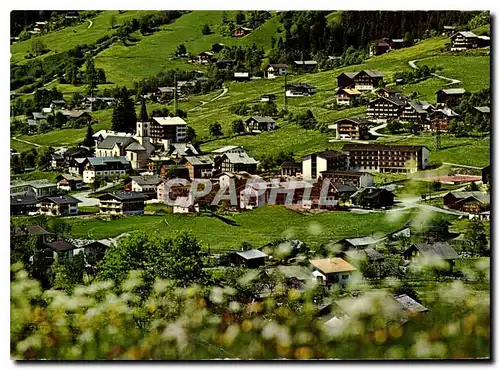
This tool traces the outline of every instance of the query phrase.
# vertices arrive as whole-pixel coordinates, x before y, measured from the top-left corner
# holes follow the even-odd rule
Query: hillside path
[[[387,123],[383,123],[383,124],[373,127],[369,129],[369,133],[374,136],[378,137],[389,136],[385,134],[378,133],[378,130],[382,129],[386,127],[387,127]]]
[[[225,95],[228,91],[228,88],[224,86],[223,89],[222,93],[208,101],[202,101],[200,105],[195,107],[188,110],[188,112],[191,111],[195,110],[203,106],[220,98]]]
[[[30,145],[32,145],[36,147],[41,147],[41,145],[31,142],[25,140],[19,139],[16,137],[12,137],[13,140],[24,143]]]
[[[89,24],[90,25],[86,28],[88,29],[92,27],[93,25],[93,21],[92,20],[88,20]]]
[[[431,73],[432,76],[437,78],[442,79],[446,81],[449,81],[448,85],[452,85],[456,84],[461,83],[461,80],[455,79],[450,78],[439,75],[436,73]],[[414,60],[408,61],[409,66],[414,69],[419,69],[419,67],[415,64],[420,60],[416,59],[418,60]]]

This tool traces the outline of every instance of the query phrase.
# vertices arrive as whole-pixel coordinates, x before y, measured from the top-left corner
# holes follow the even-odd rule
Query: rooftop
[[[401,304],[406,311],[418,313],[419,312],[424,312],[428,311],[428,309],[412,298],[405,294],[400,294],[402,295],[398,295],[394,296],[394,298],[397,302]]]
[[[212,165],[213,161],[209,155],[199,155],[197,156],[187,156],[186,155],[185,160],[190,163],[194,166],[208,165]]]
[[[159,175],[146,175],[144,176],[131,176],[132,181],[135,181],[138,185],[142,186],[143,185],[156,185],[160,183],[162,181]]]
[[[58,252],[72,250],[76,248],[76,246],[69,242],[64,240],[58,240],[49,243],[45,243],[46,246]]]
[[[260,251],[255,249],[250,250],[240,252],[236,252],[236,254],[247,260],[255,259],[260,258],[265,258],[269,256],[263,252]]]
[[[163,126],[176,125],[187,125],[187,122],[182,119],[183,118],[177,117],[152,117],[152,120],[156,121],[159,124]]]
[[[233,150],[238,149],[238,148],[243,149],[241,146],[229,145],[228,145],[212,151],[212,153],[221,154],[225,153],[225,152]]]
[[[448,95],[461,95],[465,93],[466,92],[464,88],[449,88],[447,89],[441,89],[436,93],[442,92]]]
[[[23,196],[18,196],[10,197],[10,204],[11,206],[20,205],[36,205],[37,201],[36,197],[32,196],[27,195]]]
[[[103,199],[106,197],[111,197],[121,201],[128,200],[145,200],[149,197],[141,193],[135,192],[116,192],[114,193],[108,193],[98,196],[98,199]]]
[[[489,115],[490,111],[490,107],[486,106],[481,106],[479,107],[473,107],[477,110],[482,113],[488,113]]]
[[[259,123],[275,123],[276,121],[272,118],[268,116],[253,116],[246,120],[248,121],[251,119],[253,119]]]
[[[425,146],[415,145],[397,145],[375,144],[345,144],[342,149],[344,151],[354,151],[361,150],[359,151],[370,150],[380,150],[385,151],[389,150],[396,151],[402,151],[417,152],[423,148],[427,148]]]
[[[258,161],[252,157],[248,156],[248,154],[244,153],[226,153],[224,154],[231,163],[236,164],[234,163],[243,164],[258,164]]]
[[[124,147],[136,141],[134,138],[126,136],[107,135],[102,142],[100,142],[97,146],[98,149],[113,149],[114,146],[118,144],[120,146],[124,146]]]
[[[408,250],[414,246],[425,258],[436,258],[448,260],[458,259],[459,257],[458,255],[451,245],[446,242],[439,242],[432,244],[414,244],[407,249]]]
[[[47,201],[58,204],[77,204],[81,202],[80,200],[74,197],[69,195],[64,195],[66,196],[59,196],[47,197],[42,200],[42,202]]]
[[[118,162],[122,164],[127,164],[131,163],[127,160],[127,158],[123,156],[117,157],[109,156],[105,156],[107,157],[89,157],[88,159],[91,165],[93,166],[100,165],[104,165],[108,163]]]
[[[338,273],[343,272],[351,272],[357,269],[341,258],[336,257],[334,258],[328,258],[324,259],[310,260],[310,263],[324,274]]]

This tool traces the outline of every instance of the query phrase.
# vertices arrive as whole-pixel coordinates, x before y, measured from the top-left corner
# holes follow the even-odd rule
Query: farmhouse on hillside
[[[143,176],[131,176],[131,192],[143,193],[151,198],[156,198],[158,185],[162,182],[162,180],[159,175],[145,175]]]
[[[215,167],[218,173],[225,172],[238,172],[243,171],[247,172],[251,174],[256,173],[257,169],[258,161],[244,153],[226,153],[221,156],[215,158]]]
[[[285,95],[288,97],[298,97],[309,96],[315,94],[317,91],[315,86],[305,83],[302,83],[298,84],[290,84],[286,86],[285,91]]]
[[[372,124],[369,120],[362,118],[356,118],[346,118],[340,119],[335,122],[336,126],[336,139],[359,140],[363,140],[368,139],[368,125]]]
[[[432,244],[427,244],[421,243],[413,244],[402,253],[403,258],[407,261],[412,262],[416,261],[421,258],[428,263],[444,262],[446,266],[443,270],[450,272],[453,272],[454,260],[459,259],[458,255],[451,245],[446,242],[437,242]]]
[[[264,265],[265,261],[269,256],[265,253],[256,249],[252,249],[252,250],[236,252],[231,255],[231,260],[233,264],[238,265],[244,265],[249,268],[257,268]]]
[[[345,88],[341,88],[337,90],[336,95],[335,93],[337,105],[344,105],[351,106],[357,103],[361,94],[361,92],[355,89]]]
[[[254,133],[259,133],[265,131],[271,131],[276,129],[276,121],[272,118],[268,116],[253,116],[245,120],[245,128],[247,132]]]
[[[377,209],[391,207],[394,205],[394,199],[395,195],[390,191],[384,188],[366,187],[367,188],[362,188],[355,193],[350,196],[351,203],[362,208]]]
[[[424,124],[424,129],[431,131],[437,131],[435,130],[444,131],[448,131],[450,121],[460,116],[455,112],[449,108],[444,108],[436,110],[430,114],[430,123]]]
[[[314,270],[312,274],[317,280],[321,284],[331,285],[332,284],[339,284],[342,286],[349,282],[352,272],[357,270],[353,266],[341,258],[337,257],[332,258],[318,259],[309,261],[312,266]]]
[[[459,99],[465,94],[465,89],[463,88],[444,88],[446,89],[441,89],[436,92],[436,99],[438,104],[444,104],[446,105],[450,103],[454,103]]]
[[[286,75],[288,66],[285,64],[280,63],[282,64],[269,64],[267,68],[267,78],[270,79],[277,78],[275,77]]]
[[[479,213],[484,212],[490,210],[490,195],[479,191],[462,191],[464,192],[456,191],[452,191],[443,196],[443,201],[445,206],[449,208],[457,210],[462,212],[473,213]]]

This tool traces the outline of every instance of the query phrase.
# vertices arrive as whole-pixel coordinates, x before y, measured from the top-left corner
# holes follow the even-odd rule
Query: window
[[[344,280],[345,280],[349,278],[349,275],[348,274],[344,274],[340,277]]]

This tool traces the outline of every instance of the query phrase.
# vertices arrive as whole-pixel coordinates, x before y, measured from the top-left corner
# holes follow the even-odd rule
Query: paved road
[[[436,73],[431,73],[431,75],[437,78],[449,81],[448,85],[451,85],[461,83],[461,80],[455,79],[450,78],[442,76]],[[411,68],[415,69],[419,69],[419,68],[416,64],[417,61],[420,61],[418,60],[412,60],[408,62]]]
[[[89,197],[89,195],[93,192],[91,191],[85,191],[75,194],[73,194],[74,197],[79,200],[81,204],[79,205],[84,206],[95,206],[99,205],[99,200],[96,198]],[[117,184],[115,183],[106,183],[108,184],[96,190],[99,191],[105,190],[112,187]]]
[[[467,168],[481,170],[482,168],[480,167],[464,165],[462,165],[454,163],[447,162],[443,162],[442,164],[456,167]]]
[[[403,207],[387,210],[387,212],[399,212],[408,210],[414,208],[426,209],[431,211],[436,212],[458,216],[467,215],[467,213],[451,210],[441,208],[423,203],[420,203],[422,197],[411,197],[405,198],[399,200]],[[442,192],[437,194],[436,194],[426,198],[427,199],[432,199],[441,197],[448,192]],[[466,186],[459,188],[454,191],[461,191],[466,189]]]

